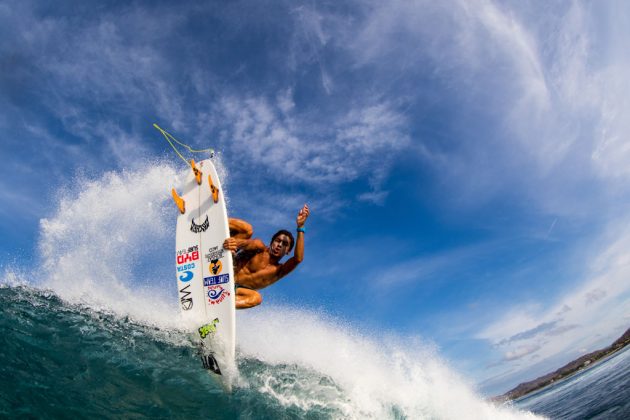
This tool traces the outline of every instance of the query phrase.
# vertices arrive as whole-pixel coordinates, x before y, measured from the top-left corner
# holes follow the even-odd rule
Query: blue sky
[[[580,2],[408,1],[328,2],[272,1],[242,2],[109,2],[97,5],[80,2],[7,1],[0,5],[0,146],[4,163],[0,168],[0,261],[6,265],[35,257],[41,219],[55,212],[57,195],[79,176],[97,180],[107,172],[134,171],[151,159],[176,159],[151,125],[154,121],[197,148],[214,147],[229,173],[230,213],[250,220],[264,240],[280,227],[292,227],[296,212],[305,201],[310,204],[305,262],[293,276],[264,291],[265,302],[292,302],[324,310],[365,328],[421,337],[438,345],[441,354],[485,392],[496,393],[556,367],[577,355],[608,344],[626,329],[630,320],[630,146],[630,92],[628,38],[630,7],[625,1]]]

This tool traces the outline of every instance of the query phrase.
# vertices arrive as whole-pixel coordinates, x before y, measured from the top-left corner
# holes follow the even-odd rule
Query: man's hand
[[[298,228],[302,228],[304,226],[305,222],[308,217],[310,212],[307,204],[305,204],[299,212],[297,216],[296,222]]]
[[[234,254],[237,250],[237,242],[236,238],[230,237],[224,241],[223,246],[224,249],[229,250]]]

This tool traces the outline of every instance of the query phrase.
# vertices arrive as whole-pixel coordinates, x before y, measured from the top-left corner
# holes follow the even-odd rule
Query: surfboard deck
[[[229,236],[229,227],[225,201],[218,174],[211,160],[207,159],[198,163],[196,167],[201,173],[201,184],[197,184],[197,179],[192,170],[188,169],[181,196],[185,203],[185,213],[178,215],[176,233],[176,271],[179,302],[183,320],[193,331],[200,343],[204,367],[224,385],[227,389],[231,388],[231,378],[235,368],[235,293],[232,254],[223,248],[223,243]]]

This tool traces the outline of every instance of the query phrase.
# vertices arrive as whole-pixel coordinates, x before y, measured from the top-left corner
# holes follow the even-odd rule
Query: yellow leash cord
[[[192,153],[200,153],[209,152],[211,157],[214,155],[214,150],[211,148],[199,150],[192,149],[191,147],[179,141],[175,138],[169,133],[160,127],[155,123],[152,125],[159,131],[160,131],[167,141],[171,146],[176,153],[187,165],[192,166],[190,162],[186,160],[173,143],[174,142],[181,146],[185,148]]]

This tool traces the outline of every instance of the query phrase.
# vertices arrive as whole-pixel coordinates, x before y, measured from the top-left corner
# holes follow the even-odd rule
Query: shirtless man
[[[230,218],[229,223],[231,237],[225,240],[223,247],[231,251],[235,255],[234,262],[234,269],[236,280],[236,309],[244,309],[259,305],[262,301],[262,295],[257,291],[274,283],[294,270],[304,257],[304,224],[309,215],[309,207],[305,204],[299,212],[296,219],[297,229],[297,240],[294,255],[285,262],[280,264],[281,259],[290,252],[294,244],[293,234],[285,230],[281,230],[274,234],[268,247],[259,239],[251,239],[253,232],[252,226],[243,220]]]

